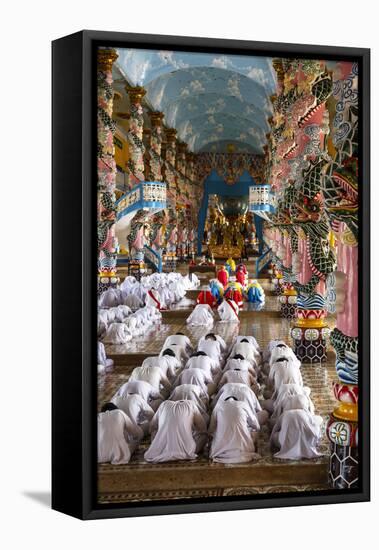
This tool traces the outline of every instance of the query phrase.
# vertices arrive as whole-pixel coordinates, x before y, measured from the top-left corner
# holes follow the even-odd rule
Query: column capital
[[[148,114],[150,118],[152,126],[155,127],[161,126],[164,118],[164,113],[159,111],[150,111]]]
[[[130,86],[126,86],[125,89],[127,92],[129,96],[132,103],[141,103],[142,99],[145,95],[146,94],[146,90],[141,86],[133,86],[135,87]]]
[[[166,137],[168,142],[172,141],[171,142],[176,140],[177,132],[177,130],[173,128],[166,128],[165,131]]]
[[[116,50],[112,48],[99,48],[97,53],[97,57],[98,69],[106,72],[112,70],[113,63],[115,62],[118,57],[118,54]]]

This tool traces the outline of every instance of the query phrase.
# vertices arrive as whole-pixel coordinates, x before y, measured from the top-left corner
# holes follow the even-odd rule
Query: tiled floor
[[[212,330],[222,336],[229,344],[237,334],[254,335],[263,349],[271,339],[280,338],[291,344],[290,331],[290,322],[279,317],[278,298],[270,293],[268,281],[261,281],[266,291],[266,302],[261,311],[256,311],[252,308],[245,307],[249,312],[242,317],[240,324],[231,324],[216,322]],[[173,316],[151,329],[144,335],[136,338],[130,343],[120,346],[107,346],[107,354],[124,354],[145,353],[149,355],[158,354],[167,335],[180,331],[189,336],[194,345],[204,333],[204,327],[188,327],[183,316]],[[311,388],[311,395],[317,413],[325,418],[333,409],[335,401],[332,392],[332,383],[336,378],[334,366],[334,353],[330,349],[329,361],[319,366],[309,365],[302,366],[303,383]],[[274,467],[287,464],[299,469],[310,464],[322,464],[325,471],[328,458],[328,446],[325,436],[320,449],[324,454],[323,458],[311,461],[282,461],[273,458],[269,446],[269,432],[265,427],[260,434],[257,449],[262,458],[255,462],[244,466],[244,472],[247,468]],[[100,475],[114,472],[114,476],[130,473],[135,469],[157,473],[157,479],[163,476],[159,473],[174,467],[176,463],[151,465],[144,462],[143,454],[148,445],[148,441],[143,441],[129,464],[125,466],[100,465],[99,470]],[[134,366],[138,366],[141,361],[136,361],[134,365],[120,367],[117,364],[113,372],[99,378],[98,407],[111,398],[117,388],[125,382]],[[126,491],[120,487],[119,491],[101,495],[99,499],[105,502],[115,500],[120,501],[158,498],[161,493],[157,496],[147,490],[135,493]],[[212,468],[225,469],[225,465],[214,465],[205,456],[192,463],[177,463],[177,469],[205,469]],[[196,496],[202,490],[194,485],[193,490],[185,491],[164,491],[164,498],[176,498]],[[289,490],[301,490],[313,482],[311,473],[309,481],[305,472],[304,481],[300,484],[290,479],[292,474],[284,485]],[[245,483],[241,493],[267,492],[271,490],[268,483],[262,488]],[[226,484],[224,488],[216,490],[217,494],[236,494],[234,489]],[[203,496],[212,496],[212,490],[208,489]],[[329,322],[332,328],[335,320],[329,318]],[[227,469],[234,466],[240,467],[240,465],[227,465]]]

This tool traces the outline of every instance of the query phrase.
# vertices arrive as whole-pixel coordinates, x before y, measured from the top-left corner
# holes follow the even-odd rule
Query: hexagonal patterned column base
[[[302,363],[310,363],[310,364],[323,362],[327,362],[327,354],[326,339],[319,338],[314,340],[294,339],[294,351],[296,355]]]
[[[330,481],[333,487],[339,489],[349,489],[358,487],[359,474],[358,447],[343,446],[336,444],[332,444],[331,447],[330,468],[329,473]]]

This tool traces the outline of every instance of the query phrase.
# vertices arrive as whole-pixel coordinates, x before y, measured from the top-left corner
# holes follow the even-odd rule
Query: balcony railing
[[[166,208],[167,197],[166,184],[165,182],[141,182],[123,196],[116,202],[117,212],[117,220],[119,220],[131,212],[141,209],[145,209],[158,211]]]
[[[268,185],[260,185],[256,186],[249,186],[249,210],[254,213],[258,215],[263,215],[265,218],[264,213],[274,213],[276,210],[276,202],[275,195],[271,191],[271,187]]]

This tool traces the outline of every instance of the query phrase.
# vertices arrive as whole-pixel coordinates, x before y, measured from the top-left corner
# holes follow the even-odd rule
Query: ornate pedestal
[[[273,290],[276,295],[279,296],[282,294],[283,286],[283,276],[280,274],[274,274],[273,279],[272,277]]]
[[[329,473],[330,482],[333,487],[338,489],[353,488],[358,486],[359,471],[358,448],[358,386],[344,384],[336,381],[333,386],[334,394],[338,402],[338,406],[331,415],[327,427],[327,434],[328,438],[331,443],[331,453]]]
[[[294,319],[296,315],[297,309],[297,294],[296,290],[291,286],[293,285],[283,284],[283,293],[279,296],[279,300],[281,307],[281,317],[290,320]]]
[[[297,318],[291,331],[291,335],[294,341],[294,351],[296,355],[302,363],[315,363],[326,362],[327,358],[326,340],[330,333],[330,329],[324,319],[326,313],[325,310],[313,310],[297,309]]]

